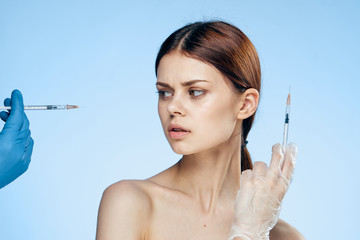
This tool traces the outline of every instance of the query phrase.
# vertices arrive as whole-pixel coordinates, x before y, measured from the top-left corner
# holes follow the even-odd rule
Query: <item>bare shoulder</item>
[[[118,208],[122,208],[131,209],[132,214],[137,211],[142,211],[140,212],[145,213],[149,211],[151,206],[151,199],[146,187],[148,183],[142,180],[122,180],[115,183],[106,188],[103,194],[102,198],[102,202],[105,202],[110,205],[115,210]]]
[[[101,201],[99,209],[96,239],[138,239],[146,235],[147,222],[151,209],[151,200],[145,189],[143,180],[122,180],[107,187],[104,192]]]
[[[288,223],[281,219],[279,219],[277,223],[274,227],[270,232],[270,239],[273,240],[290,240],[288,239],[295,240],[305,240],[305,237],[295,228]]]
[[[133,203],[139,202],[144,203],[148,200],[149,200],[145,185],[146,185],[146,182],[142,180],[122,180],[120,181],[115,183],[106,188],[103,194],[103,198],[105,197],[107,198],[121,200],[125,201],[129,200]]]

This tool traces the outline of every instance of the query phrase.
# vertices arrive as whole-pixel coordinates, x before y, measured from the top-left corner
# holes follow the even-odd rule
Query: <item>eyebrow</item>
[[[181,85],[185,87],[185,86],[189,86],[199,82],[209,82],[206,80],[201,80],[195,79],[197,80],[193,80],[181,83]],[[162,82],[156,82],[156,85],[159,85],[165,87],[169,87],[171,86],[166,83]]]

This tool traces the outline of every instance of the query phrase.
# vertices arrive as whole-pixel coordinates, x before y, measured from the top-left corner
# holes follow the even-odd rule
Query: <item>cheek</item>
[[[165,119],[166,115],[165,116],[166,112],[165,106],[162,105],[164,104],[158,103],[158,104],[158,112],[161,123],[164,124]]]
[[[165,125],[166,123],[166,113],[164,105],[163,107],[159,102],[158,104],[158,113],[162,127],[165,134],[166,136],[166,129],[165,131],[166,127]]]
[[[234,130],[237,121],[235,113],[232,105],[229,100],[225,99],[221,101],[212,101],[200,106],[196,114],[199,119],[196,120],[199,129],[204,137],[209,139],[209,141],[224,141],[229,139]]]

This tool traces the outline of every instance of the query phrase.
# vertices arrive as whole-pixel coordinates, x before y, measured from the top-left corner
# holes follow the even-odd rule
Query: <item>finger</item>
[[[23,163],[26,168],[25,170],[27,170],[29,165],[31,161],[31,154],[32,156],[34,142],[32,138],[31,137],[29,145],[26,147],[25,152],[23,158],[24,163],[23,161]]]
[[[10,98],[6,98],[4,101],[4,106],[11,106],[11,99]]]
[[[21,114],[24,110],[23,98],[21,92],[18,90],[16,89],[12,91],[11,98],[11,109],[14,114]]]
[[[23,125],[24,117],[25,113],[24,112],[24,108],[22,95],[20,91],[15,89],[12,93],[11,100],[11,109],[10,114],[4,127],[4,129],[14,130],[16,131],[20,130]],[[8,102],[5,103],[8,104]]]
[[[19,136],[18,137],[22,139],[24,141],[23,143],[25,147],[26,145],[26,147],[30,144],[32,139],[31,136],[31,131],[29,129],[23,132],[19,132],[22,133],[24,133],[20,135],[20,134],[18,134]]]
[[[297,154],[297,146],[295,143],[291,143],[287,145],[285,153],[285,157],[284,164],[282,170],[283,173],[288,180],[292,180],[295,167]]]
[[[251,177],[252,175],[252,170],[250,169],[249,169],[242,171],[241,174],[242,177]]]
[[[249,183],[250,183],[253,177],[253,173],[251,169],[246,169],[248,170],[245,170],[241,172],[240,183],[240,189],[244,184]]]
[[[1,112],[0,113],[0,118],[5,122],[6,122],[9,116],[9,113],[8,113],[4,111],[3,111]]]
[[[21,127],[20,131],[23,131],[29,129],[30,122],[29,121],[26,114],[24,112],[24,119],[22,127]]]
[[[253,167],[253,171],[255,175],[262,176],[266,175],[267,170],[268,168],[266,163],[261,161],[256,161],[258,162],[254,162]]]
[[[284,150],[281,144],[278,143],[278,144],[273,145],[272,150],[272,155],[270,164],[269,168],[272,172],[276,172],[281,170],[282,162],[283,164],[284,154]]]
[[[26,146],[30,143],[31,136],[31,132],[30,129],[26,129],[28,130],[22,131],[17,132],[16,137],[17,137],[16,140],[17,142],[21,142],[22,143]]]
[[[4,111],[0,113],[0,116],[2,120],[6,122],[9,116],[10,110],[6,110],[9,112],[6,112]],[[4,98],[4,106],[10,106],[11,104],[11,100],[10,98],[6,98],[5,100]]]

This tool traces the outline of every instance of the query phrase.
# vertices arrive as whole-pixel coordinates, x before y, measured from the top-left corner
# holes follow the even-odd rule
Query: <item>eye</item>
[[[157,92],[160,98],[166,98],[170,96],[172,94],[168,91],[162,91],[161,90],[157,91]]]
[[[194,96],[195,97],[196,97],[200,96],[204,94],[204,91],[198,90],[189,90],[190,94]]]

